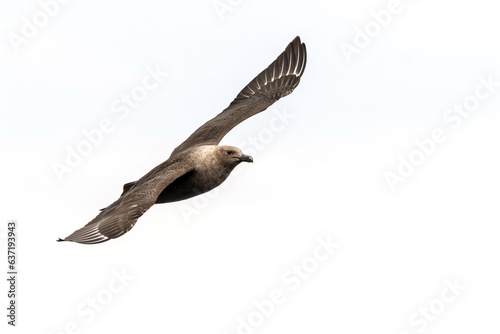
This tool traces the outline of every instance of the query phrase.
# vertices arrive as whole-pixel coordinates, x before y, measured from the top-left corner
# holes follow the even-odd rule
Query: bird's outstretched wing
[[[298,35],[286,48],[284,52],[270,65],[249,83],[237,96],[228,107],[218,115],[197,129],[194,133],[172,152],[172,157],[185,150],[192,147],[202,145],[218,145],[222,138],[234,127],[246,119],[266,109],[275,102],[281,98],[291,93],[299,83],[306,65],[306,48],[304,42],[302,44]]]
[[[94,244],[104,242],[121,236],[131,230],[137,221],[155,202],[161,192],[171,183],[184,174],[192,170],[192,167],[178,162],[171,163],[167,160],[166,162],[158,166],[138,181],[116,201],[101,211],[95,218],[82,228],[77,230],[67,237],[57,241],[71,241],[84,244]]]

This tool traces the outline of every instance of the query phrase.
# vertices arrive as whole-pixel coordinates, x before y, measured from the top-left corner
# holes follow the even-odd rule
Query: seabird
[[[113,203],[104,209],[91,221],[65,238],[57,241],[71,241],[84,244],[95,244],[117,238],[130,231],[140,217],[154,204],[174,202],[200,195],[217,187],[227,178],[234,168],[242,162],[253,162],[252,156],[244,155],[240,149],[232,146],[217,146],[222,138],[233,128],[246,119],[266,109],[279,99],[291,93],[299,83],[306,64],[306,47],[297,36],[277,59],[249,83],[237,96],[226,109],[200,127],[188,138],[174,150],[168,159],[153,169],[137,181],[124,184],[121,196]]]

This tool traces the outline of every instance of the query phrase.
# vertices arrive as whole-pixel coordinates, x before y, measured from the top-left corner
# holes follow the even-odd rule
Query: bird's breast
[[[230,172],[220,169],[198,169],[200,170],[195,170],[184,175],[177,179],[164,189],[157,199],[156,203],[165,203],[178,201],[190,198],[207,192],[219,186],[228,176]]]

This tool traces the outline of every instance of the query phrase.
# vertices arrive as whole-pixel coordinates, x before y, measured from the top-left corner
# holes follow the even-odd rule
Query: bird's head
[[[231,166],[235,166],[242,162],[253,162],[253,158],[251,156],[243,154],[239,148],[231,146],[218,146],[217,149],[217,154],[219,161],[223,162],[224,165]]]

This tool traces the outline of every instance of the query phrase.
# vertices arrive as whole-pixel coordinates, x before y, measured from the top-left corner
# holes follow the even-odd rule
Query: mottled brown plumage
[[[220,185],[240,162],[253,162],[252,158],[243,154],[240,149],[230,146],[217,146],[222,138],[234,127],[246,119],[266,109],[282,97],[290,94],[299,83],[306,64],[306,47],[297,36],[275,61],[248,84],[225,110],[199,128],[185,141],[174,150],[168,160],[157,166],[137,181],[125,184],[120,198],[104,209],[91,221],[86,225],[60,241],[70,241],[86,244],[95,244],[119,237],[130,230],[135,224],[140,216],[156,203],[165,203],[183,200],[211,190]]]

